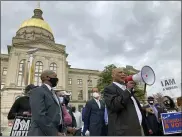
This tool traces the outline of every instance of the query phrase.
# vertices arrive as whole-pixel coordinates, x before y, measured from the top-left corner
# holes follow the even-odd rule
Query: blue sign
[[[161,116],[163,128],[163,131],[165,135],[170,134],[182,133],[182,112],[176,112],[174,113],[162,113]]]

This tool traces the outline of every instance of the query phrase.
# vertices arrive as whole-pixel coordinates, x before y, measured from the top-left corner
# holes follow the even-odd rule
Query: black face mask
[[[152,100],[148,100],[148,103],[151,105],[155,104],[154,103],[154,101]]]
[[[167,100],[163,102],[165,106],[169,108],[170,106],[170,101]]]
[[[52,85],[52,87],[56,87],[59,79],[57,78],[50,78],[50,80],[49,80]]]
[[[67,104],[70,102],[70,98],[68,97],[64,97],[64,101],[65,105],[69,105]]]

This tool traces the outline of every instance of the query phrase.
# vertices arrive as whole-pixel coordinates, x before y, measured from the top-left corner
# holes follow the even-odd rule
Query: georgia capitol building
[[[43,12],[39,7],[34,10],[34,15],[29,19],[24,21],[20,26],[15,35],[12,39],[12,44],[7,46],[8,50],[8,54],[1,54],[1,106],[1,125],[8,125],[7,115],[12,105],[17,98],[21,96],[25,87],[24,78],[24,65],[29,59],[29,55],[26,53],[31,49],[38,48],[38,51],[33,54],[35,70],[34,73],[34,85],[40,85],[41,83],[40,76],[42,71],[49,69],[55,71],[59,79],[59,82],[56,88],[58,90],[65,90],[71,93],[71,104],[75,106],[79,110],[84,106],[87,100],[91,99],[91,93],[90,91],[92,88],[97,86],[97,82],[99,78],[100,71],[96,70],[81,69],[77,68],[72,68],[67,61],[68,54],[66,52],[66,46],[61,44],[55,43],[54,35],[48,23],[45,22],[42,16]]]

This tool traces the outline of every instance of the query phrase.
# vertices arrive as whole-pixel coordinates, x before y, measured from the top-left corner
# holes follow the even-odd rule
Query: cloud
[[[57,2],[47,1],[45,2],[41,2],[41,7],[44,13],[43,14],[44,19],[49,23],[53,31],[56,42],[66,45],[67,53],[69,53],[68,60],[72,67],[91,69],[97,69],[102,70],[104,66],[113,63],[119,66],[131,65],[139,69],[141,69],[143,65],[149,65],[156,71],[156,84],[149,88],[148,95],[161,91],[160,86],[160,79],[163,78],[174,77],[181,84],[181,2],[159,1],[161,2],[148,1],[134,2],[130,1],[126,2],[122,1],[111,1],[107,2],[103,1],[91,1],[93,2],[79,1],[69,2],[63,1]],[[15,34],[23,20],[31,17],[33,13],[33,10],[36,6],[36,2],[9,2],[3,1],[1,4],[1,49],[3,53],[7,53],[7,45],[11,43],[12,38]],[[178,92],[175,96],[179,96]]]

